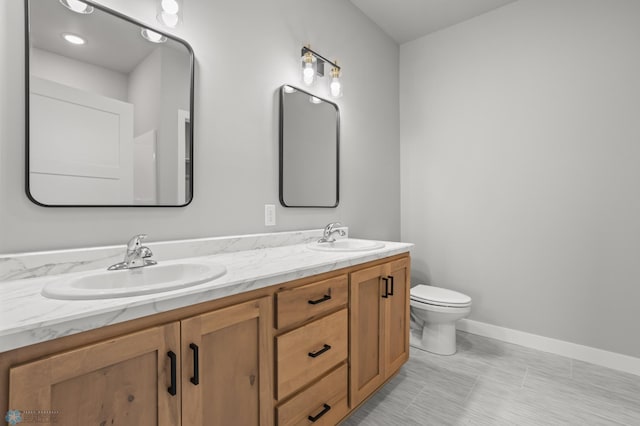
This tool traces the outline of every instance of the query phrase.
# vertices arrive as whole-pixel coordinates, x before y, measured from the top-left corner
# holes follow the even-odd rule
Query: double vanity
[[[317,243],[323,232],[319,230],[148,244],[158,264],[141,268],[106,271],[107,266],[122,261],[122,246],[0,257],[0,284],[4,296],[0,304],[0,411],[19,410],[31,416],[44,415],[51,424],[78,425],[262,425],[337,424],[395,374],[408,357],[410,244],[341,238],[331,243]]]

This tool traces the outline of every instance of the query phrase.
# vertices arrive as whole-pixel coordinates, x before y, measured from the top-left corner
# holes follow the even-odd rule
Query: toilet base
[[[456,333],[455,322],[443,324],[427,324],[423,325],[422,330],[418,330],[412,329],[410,335],[410,345],[418,349],[441,355],[451,355],[455,354],[457,350],[456,345]]]

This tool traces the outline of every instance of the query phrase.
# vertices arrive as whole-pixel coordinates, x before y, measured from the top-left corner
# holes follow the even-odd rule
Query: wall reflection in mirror
[[[136,22],[96,4],[74,0],[25,0],[28,7],[28,100],[28,154],[27,191],[33,202],[48,206],[117,206],[179,206],[188,204],[192,197],[192,155],[193,55],[190,47],[184,42],[145,28]]]
[[[281,87],[280,96],[280,201],[284,207],[337,207],[339,198],[339,110],[337,105],[298,88],[285,85]]]

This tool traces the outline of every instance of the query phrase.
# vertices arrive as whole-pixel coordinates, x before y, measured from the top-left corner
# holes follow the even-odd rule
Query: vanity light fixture
[[[331,72],[331,77],[330,88],[331,96],[335,98],[340,98],[342,95],[342,85],[340,79],[340,68],[332,67]]]
[[[83,38],[75,34],[67,33],[62,33],[61,35],[65,41],[66,40],[69,43],[75,45],[82,45],[86,44],[86,40]]]
[[[167,37],[163,35],[151,30],[147,28],[141,28],[141,36],[147,40],[153,43],[162,43],[166,42],[167,38]]]
[[[309,45],[302,47],[301,54],[302,80],[305,85],[310,86],[315,82],[316,77],[324,77],[324,64],[327,63],[332,66],[331,71],[330,92],[332,97],[337,98],[342,97],[342,85],[340,79],[341,68],[337,63],[337,61],[330,61],[318,53],[312,50]]]
[[[182,22],[182,18],[183,0],[158,0],[157,13],[157,20],[163,25],[170,28],[175,28]]]
[[[60,0],[60,3],[67,8],[72,11],[81,14],[89,14],[94,11],[94,7],[84,2],[77,0]]]

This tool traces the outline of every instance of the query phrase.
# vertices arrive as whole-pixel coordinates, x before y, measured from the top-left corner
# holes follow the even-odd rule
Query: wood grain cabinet
[[[410,280],[410,261],[408,257],[356,271],[350,274],[350,392],[351,408],[356,407],[376,390],[408,360],[409,352],[409,302]]]
[[[109,425],[127,426],[226,425],[268,426],[273,425],[271,331],[272,305],[270,297],[264,297],[149,329],[68,351],[10,369],[9,406],[24,411],[53,412],[54,416],[44,415],[52,424],[62,424],[66,426]]]
[[[391,377],[408,358],[410,258],[406,253],[372,262],[243,293],[29,346],[0,354],[0,410],[17,409],[30,417],[34,412],[45,413],[30,423],[72,426],[181,426],[245,426],[336,425]]]
[[[182,321],[182,412],[183,426],[226,426],[230,425],[265,426],[273,424],[272,385],[272,345],[270,336],[272,309],[271,297],[264,297],[259,299],[221,309]]]
[[[344,274],[324,280],[321,280],[291,289],[282,290],[275,294],[276,306],[276,324],[285,330],[275,337],[276,393],[277,402],[276,417],[278,426],[301,425],[334,425],[348,414],[348,315],[348,274]]]
[[[172,366],[174,371],[180,360],[180,335],[179,322],[114,338],[110,340],[65,352],[12,368],[10,372],[9,407],[22,410],[25,423],[61,424],[66,426],[107,425],[146,426],[162,425],[173,426],[180,423],[180,388],[172,379]]]

